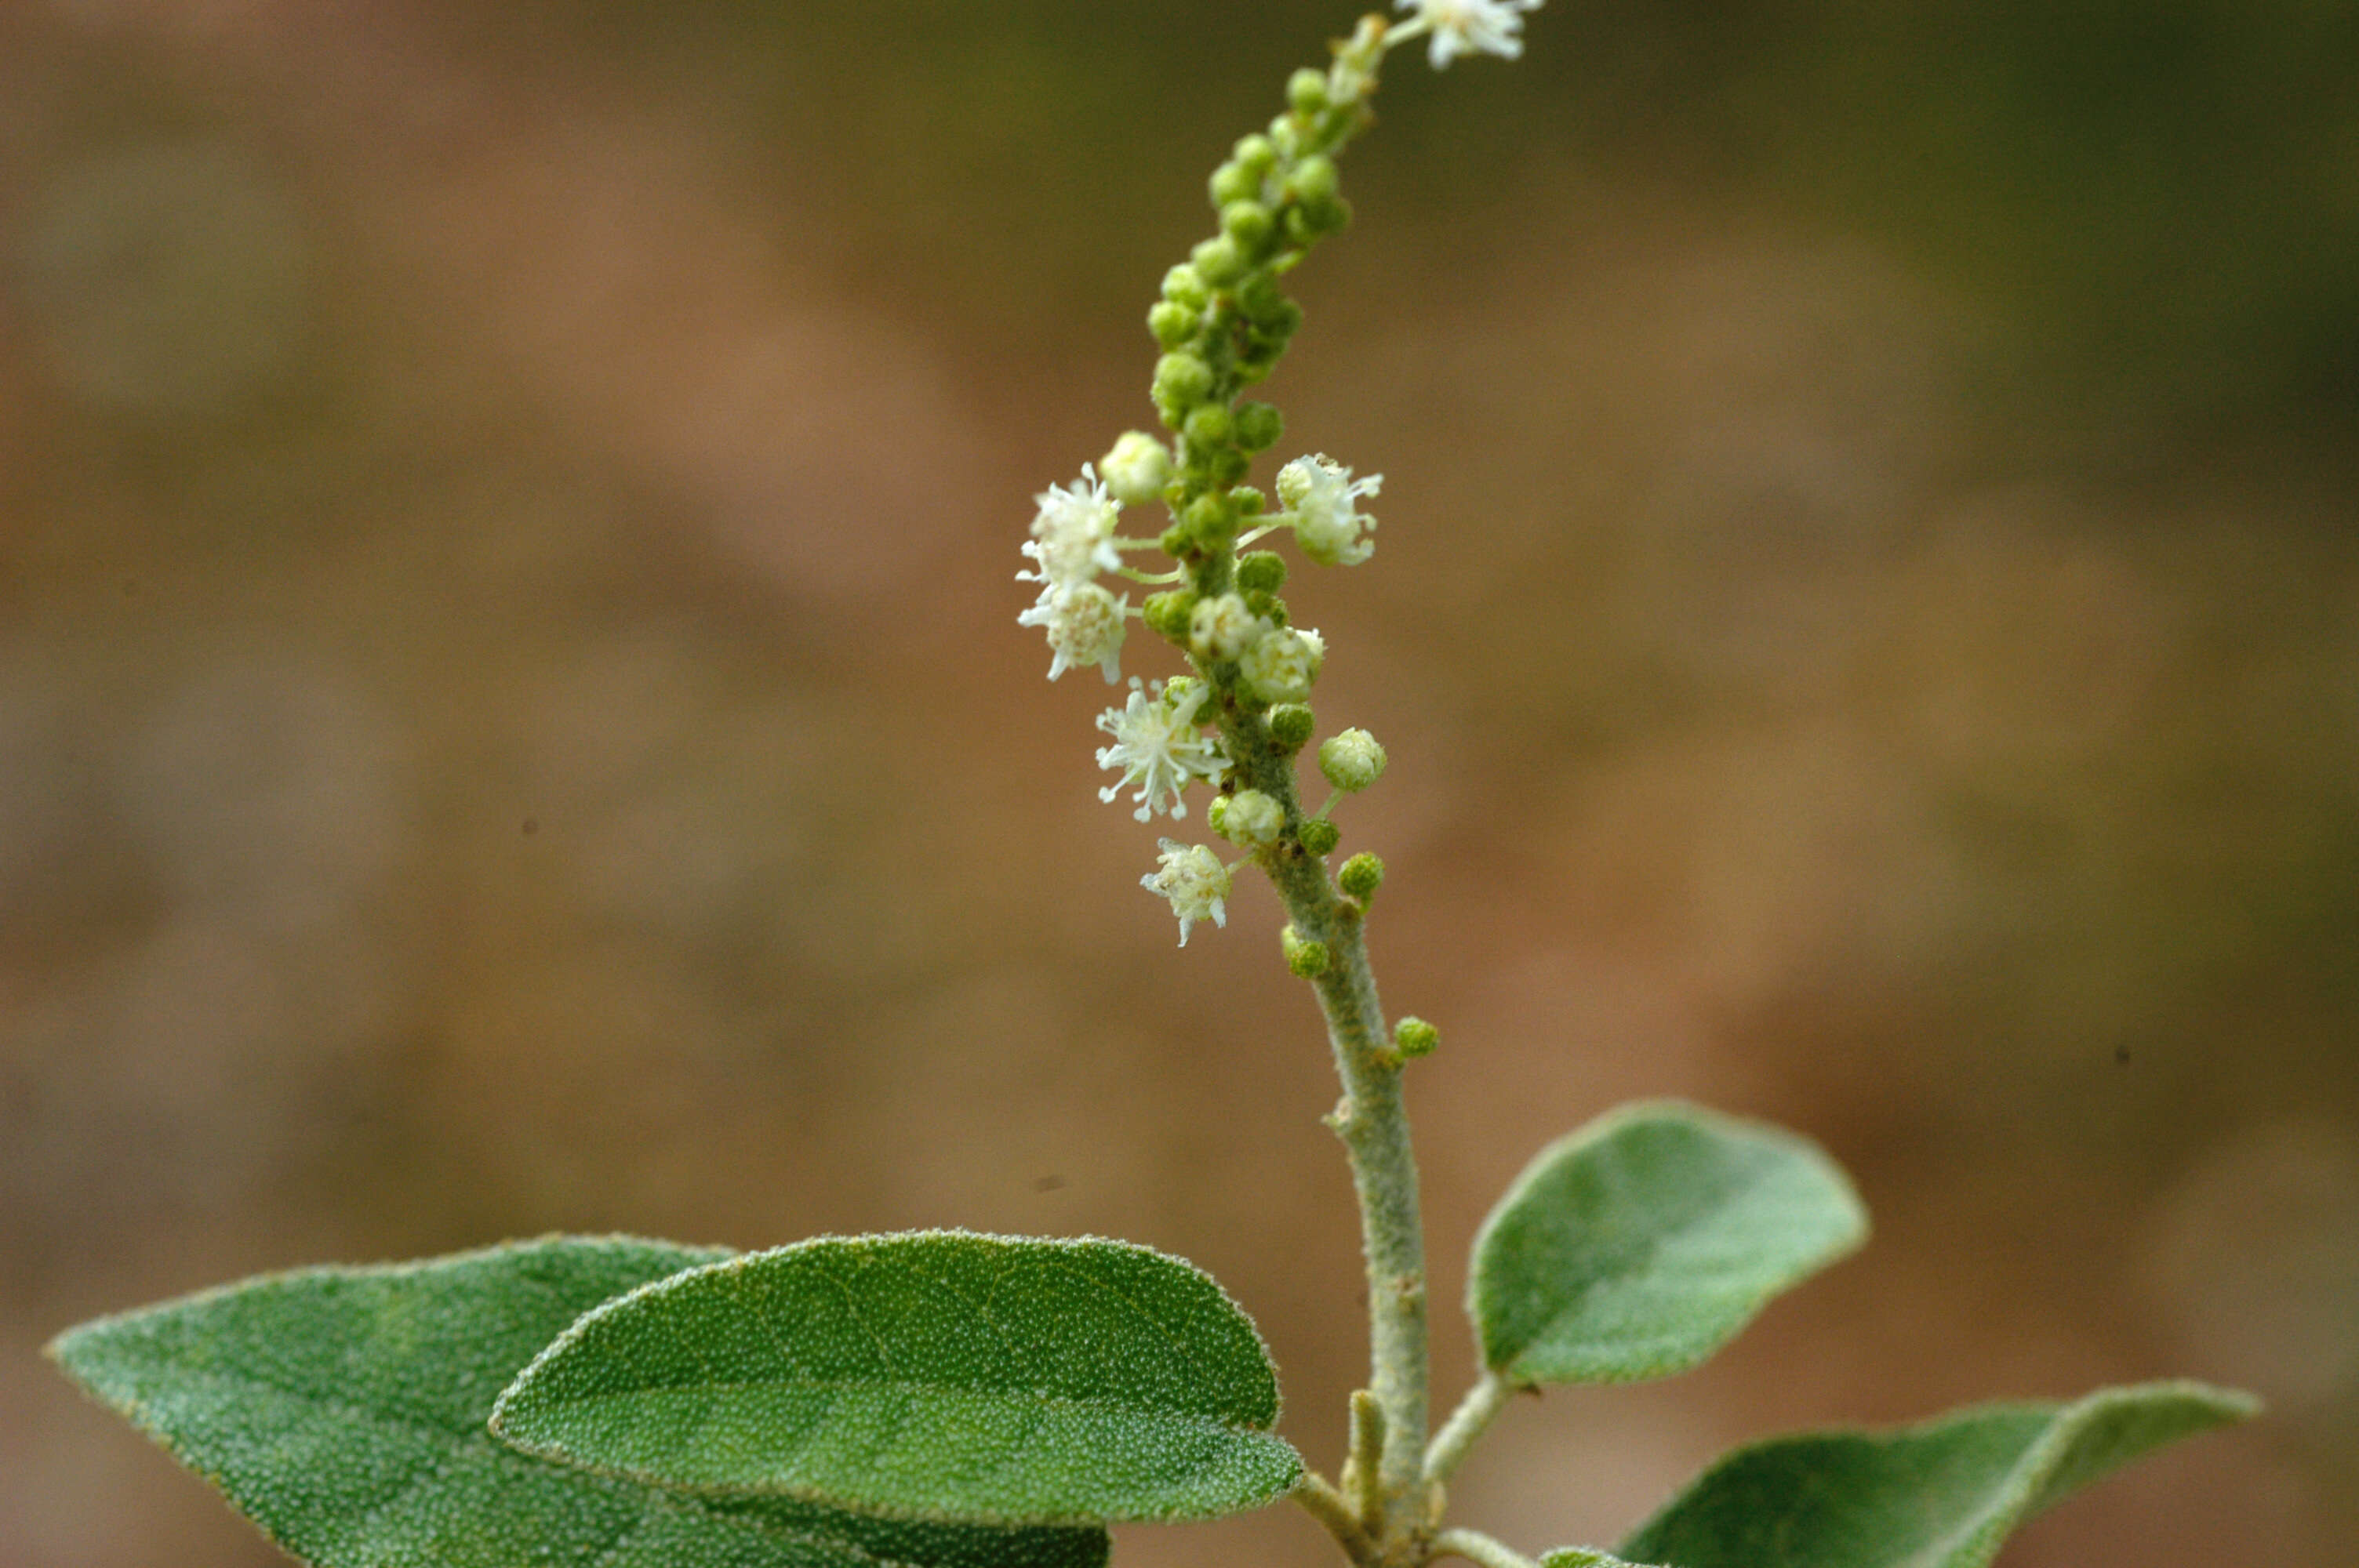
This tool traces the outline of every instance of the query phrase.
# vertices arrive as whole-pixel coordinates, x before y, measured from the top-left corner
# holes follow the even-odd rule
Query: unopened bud
[[[1332,785],[1347,793],[1355,793],[1370,786],[1382,775],[1387,762],[1385,750],[1366,730],[1348,729],[1322,742],[1318,753],[1321,771]]]
[[[1276,842],[1285,825],[1285,812],[1277,801],[1263,792],[1248,789],[1225,798],[1225,808],[1214,829],[1244,849],[1257,850]]]
[[[1439,1031],[1431,1024],[1413,1016],[1407,1016],[1398,1021],[1395,1034],[1395,1048],[1404,1059],[1413,1059],[1430,1054],[1438,1047]]]
[[[1281,947],[1288,969],[1299,978],[1313,979],[1324,973],[1329,967],[1330,956],[1326,944],[1302,939],[1290,924],[1281,931]]]
[[[1158,498],[1169,482],[1172,471],[1171,453],[1161,441],[1145,431],[1125,431],[1097,465],[1098,472],[1114,498],[1126,505],[1144,505]]]
[[[1298,832],[1298,838],[1307,852],[1316,858],[1322,858],[1334,850],[1340,841],[1340,829],[1331,818],[1314,817],[1304,820]]]
[[[1349,896],[1364,903],[1370,900],[1382,882],[1385,873],[1384,862],[1373,853],[1361,852],[1348,859],[1340,870],[1338,881],[1342,891]]]

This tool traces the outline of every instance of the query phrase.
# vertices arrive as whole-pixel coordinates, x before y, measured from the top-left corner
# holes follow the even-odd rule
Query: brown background
[[[1310,4],[12,0],[0,25],[0,1561],[30,1568],[233,1567],[272,1555],[196,1483],[37,1359],[41,1341],[76,1319],[271,1267],[426,1254],[562,1227],[766,1246],[821,1232],[940,1225],[1136,1238],[1201,1261],[1260,1316],[1288,1380],[1290,1435],[1331,1468],[1361,1348],[1347,1183],[1317,1115],[1332,1097],[1310,1000],[1280,969],[1266,889],[1175,954],[1169,915],[1136,888],[1157,834],[1094,799],[1094,677],[1050,685],[1013,574],[1032,495],[1148,416],[1142,312],[1162,267],[1207,228],[1201,178],[1347,15]],[[1444,1398],[1463,1380],[1460,1259],[1484,1206],[1537,1146],[1625,1096],[1680,1093],[1806,1129],[1858,1173],[1879,1238],[1695,1375],[1518,1406],[1461,1479],[1462,1514],[1527,1549],[1613,1538],[1721,1446],[1773,1430],[2184,1372],[2258,1389],[2272,1415],[2126,1475],[2025,1532],[2012,1568],[2173,1562],[2325,1568],[2359,1559],[2359,17],[2329,4],[1560,5],[1532,18],[1526,61],[1396,67],[1378,130],[1348,161],[1358,228],[1298,274],[1310,322],[1272,387],[1305,449],[1386,474],[1375,561],[1295,579],[1296,612],[1331,638],[1321,723],[1374,729],[1394,766],[1342,820],[1393,868],[1372,937],[1388,1001],[1444,1029],[1412,1092],[1427,1162]],[[1202,1531],[1123,1530],[1125,1563],[1325,1562],[1311,1525],[1277,1509]]]

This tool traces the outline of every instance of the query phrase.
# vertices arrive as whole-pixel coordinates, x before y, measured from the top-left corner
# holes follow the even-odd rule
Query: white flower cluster
[[[1053,654],[1049,679],[1056,679],[1069,668],[1097,665],[1110,685],[1119,678],[1119,657],[1129,615],[1127,593],[1118,597],[1094,582],[1098,572],[1120,568],[1121,560],[1114,536],[1121,503],[1112,499],[1089,463],[1083,465],[1082,481],[1039,493],[1030,539],[1021,548],[1038,569],[1017,573],[1017,579],[1042,584],[1039,599],[1017,618],[1018,624],[1044,627]]]
[[[1202,683],[1190,680],[1176,693],[1158,681],[1149,687],[1133,676],[1125,707],[1104,710],[1096,720],[1098,729],[1113,737],[1114,743],[1098,750],[1096,757],[1100,768],[1123,770],[1119,781],[1100,790],[1100,799],[1112,803],[1125,786],[1136,785],[1135,819],[1144,822],[1165,811],[1177,819],[1187,815],[1180,792],[1192,780],[1212,778],[1225,771],[1229,762],[1217,739],[1203,735],[1198,713],[1209,692]]]
[[[1445,69],[1455,57],[1481,52],[1514,59],[1522,53],[1521,16],[1538,9],[1542,0],[1397,0],[1397,9],[1416,12],[1415,17],[1389,36],[1394,41],[1430,35],[1429,59],[1434,70]]]
[[[1359,498],[1379,494],[1383,481],[1381,473],[1353,481],[1352,470],[1321,454],[1296,459],[1280,469],[1276,485],[1280,503],[1291,514],[1298,545],[1307,557],[1322,565],[1358,565],[1373,554],[1374,541],[1363,537],[1363,530],[1374,530],[1376,520],[1354,506]]]

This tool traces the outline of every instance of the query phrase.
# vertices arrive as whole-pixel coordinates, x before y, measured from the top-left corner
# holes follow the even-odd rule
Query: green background
[[[522,4],[29,0],[0,9],[0,1559],[48,1568],[263,1564],[268,1549],[33,1353],[66,1323],[266,1267],[426,1254],[562,1227],[764,1247],[830,1231],[935,1226],[1133,1238],[1203,1264],[1259,1317],[1287,1381],[1285,1433],[1332,1474],[1361,1353],[1356,1248],[1310,1000],[1282,970],[1265,889],[1175,955],[1169,913],[1136,889],[1158,835],[1094,799],[1093,677],[1050,685],[1014,577],[1031,496],[1149,417],[1143,313],[1161,268],[1209,229],[1201,178],[1349,14],[1307,5]],[[1443,1049],[1412,1076],[1443,1303],[1482,1212],[1535,1150],[1619,1098],[1673,1093],[1797,1125],[1856,1173],[1878,1235],[1696,1375],[1516,1406],[1452,1488],[1464,1517],[1527,1548],[1614,1539],[1720,1448],[1771,1431],[2180,1373],[2256,1389],[2271,1417],[2157,1459],[2026,1531],[2013,1568],[2182,1559],[2330,1568],[2359,1543],[2359,9],[2305,4],[1553,4],[1519,63],[1399,64],[1344,175],[1359,223],[1297,275],[1310,321],[1269,390],[1294,423],[1277,456],[1315,449],[1387,477],[1372,563],[1295,579],[1295,615],[1330,637],[1321,720],[1375,730],[1393,769],[1342,821],[1392,868],[1371,937],[1389,1004],[1439,1022]],[[1324,1562],[1316,1529],[1277,1510],[1211,1528],[1120,1531],[1125,1563]],[[1464,1326],[1438,1314],[1444,1397],[1472,1364]]]

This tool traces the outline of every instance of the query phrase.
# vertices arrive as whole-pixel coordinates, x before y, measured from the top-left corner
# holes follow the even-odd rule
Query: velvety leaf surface
[[[2071,1404],[2005,1404],[1961,1411],[1920,1426],[1884,1433],[1827,1433],[1777,1439],[1737,1451],[1711,1469],[1623,1544],[1623,1554],[1683,1568],[1985,1568],[2013,1529],[2052,1502],[2169,1442],[2251,1416],[2257,1405],[2247,1396],[2179,1381],[2104,1390]]]
[[[497,1394],[538,1351],[598,1303],[726,1253],[620,1238],[550,1238],[411,1265],[313,1270],[263,1278],[82,1325],[58,1338],[49,1353],[77,1382],[159,1441],[292,1554],[322,1568],[516,1568],[520,1564],[663,1568],[1103,1568],[1108,1542],[1103,1530],[1001,1530],[871,1519],[781,1498],[716,1504],[535,1461],[496,1444],[485,1425]]]
[[[658,1282],[592,1313],[539,1357],[501,1400],[492,1424],[503,1439],[538,1454],[666,1486],[775,1493],[908,1517],[1003,1523],[1204,1518],[1256,1507],[1288,1490],[1301,1470],[1298,1454],[1268,1432],[1279,1409],[1275,1372],[1253,1325],[1212,1280],[1184,1262],[1127,1243],[930,1233],[819,1240],[731,1260]]]
[[[1619,1108],[1543,1150],[1489,1215],[1474,1244],[1468,1300],[1486,1367],[1515,1383],[1621,1382],[1669,1375],[1701,1362],[1741,1330],[1771,1297],[1857,1247],[1867,1234],[1865,1214],[1843,1173],[1814,1145],[1791,1133],[1680,1104],[1650,1103]]]

